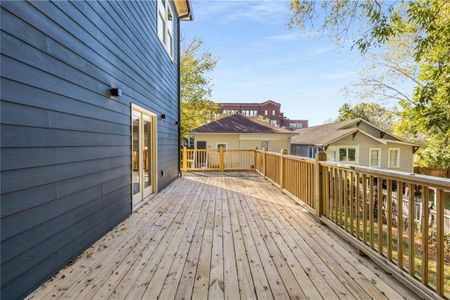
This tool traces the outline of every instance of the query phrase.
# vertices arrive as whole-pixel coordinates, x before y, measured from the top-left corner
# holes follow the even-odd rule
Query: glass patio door
[[[155,153],[155,144],[154,129],[155,115],[152,113],[133,105],[132,114],[132,196],[133,207],[154,191],[154,170],[156,154]]]

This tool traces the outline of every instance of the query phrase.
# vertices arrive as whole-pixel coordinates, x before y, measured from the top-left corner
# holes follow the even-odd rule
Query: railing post
[[[281,149],[280,155],[281,153],[280,162],[280,186],[282,190],[284,188],[285,180],[284,176],[285,166],[285,160],[284,155],[286,155],[288,154],[288,150],[286,149]]]
[[[183,146],[182,164],[182,165],[184,173],[185,172],[187,171],[187,150],[186,146]]]
[[[222,146],[220,146],[219,149],[219,168],[222,173],[224,170],[224,150]]]
[[[255,147],[254,152],[254,168],[256,171],[257,167],[257,155],[258,147]]]
[[[322,168],[320,164],[321,161],[325,161],[327,160],[327,156],[326,152],[319,151],[321,152],[316,152],[315,157],[315,194],[316,198],[315,200],[316,214],[316,218],[320,223],[320,219],[321,215],[323,215],[325,199],[324,200],[325,191],[323,190],[324,182],[323,184],[323,179]]]
[[[263,172],[262,172],[265,177],[266,175],[266,153],[268,150],[267,148],[263,148]]]

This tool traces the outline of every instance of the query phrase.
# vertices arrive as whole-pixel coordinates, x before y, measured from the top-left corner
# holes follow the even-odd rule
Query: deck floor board
[[[239,299],[307,299],[384,299],[417,298],[391,276],[378,268],[367,258],[359,256],[351,246],[323,225],[317,223],[311,214],[256,173],[190,173],[177,180],[83,253],[74,263],[67,266],[28,297],[30,299],[142,299]]]

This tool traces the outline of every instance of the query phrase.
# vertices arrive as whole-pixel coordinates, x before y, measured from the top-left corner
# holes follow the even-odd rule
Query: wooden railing
[[[227,150],[222,148],[218,149],[191,149],[183,148],[181,151],[181,167],[183,172],[192,171],[248,171],[255,170],[255,150],[251,149]]]
[[[422,297],[427,298],[450,297],[450,227],[445,219],[449,217],[444,204],[450,202],[450,180],[442,178],[357,166],[347,165],[326,161],[326,154],[322,152],[316,154],[315,159],[287,155],[287,150],[278,153],[256,150],[184,150],[182,156],[189,160],[182,160],[183,170],[255,170],[313,213],[319,222],[323,223],[340,235]],[[227,165],[225,157],[227,153],[236,157],[231,164]],[[206,164],[210,160],[214,163]]]

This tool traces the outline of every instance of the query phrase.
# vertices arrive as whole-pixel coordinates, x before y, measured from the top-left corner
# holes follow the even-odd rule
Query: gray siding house
[[[291,154],[299,156],[313,157],[316,152],[320,150],[326,151],[328,160],[350,164],[409,172],[413,172],[413,155],[418,150],[419,145],[407,142],[361,119],[352,120],[332,123],[296,130],[297,135],[291,138]]]
[[[150,195],[158,192],[179,176],[179,59],[180,21],[192,19],[188,0],[160,1],[53,1],[1,1],[1,299],[23,298],[126,217]]]

